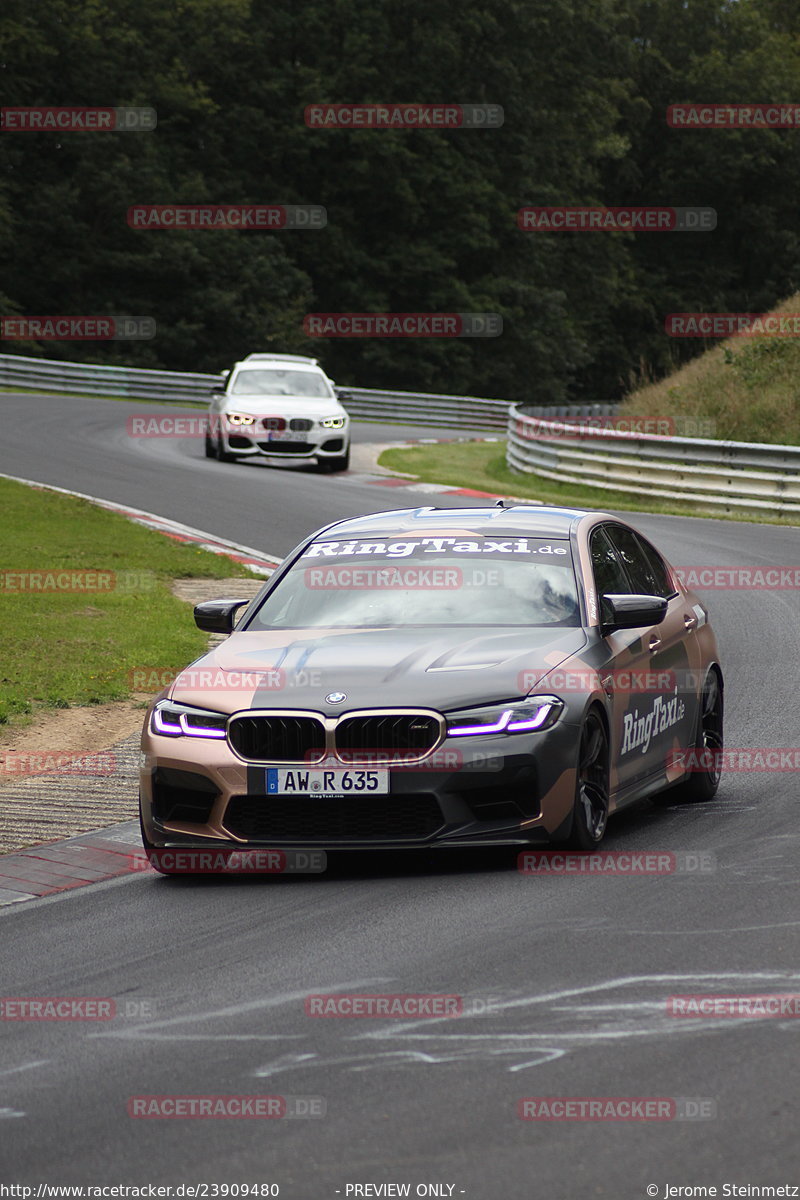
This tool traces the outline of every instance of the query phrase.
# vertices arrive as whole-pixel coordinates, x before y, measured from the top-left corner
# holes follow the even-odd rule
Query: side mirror
[[[194,607],[194,619],[197,626],[206,632],[228,634],[232,632],[237,620],[238,610],[250,602],[246,599],[220,599],[203,602]]]
[[[220,372],[220,376],[222,380],[226,380],[230,374],[230,369],[226,369]]]
[[[608,631],[619,629],[631,629],[658,625],[665,619],[668,608],[668,601],[661,597],[639,594],[608,594],[601,597],[606,616],[603,622],[603,628]]]

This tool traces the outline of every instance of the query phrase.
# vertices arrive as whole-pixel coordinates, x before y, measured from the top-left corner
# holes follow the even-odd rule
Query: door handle
[[[687,631],[690,630],[696,629],[698,623],[697,618],[695,615],[684,614],[684,625]]]
[[[653,653],[659,649],[662,643],[660,638],[655,635],[651,635],[650,639],[648,644],[650,652]]]

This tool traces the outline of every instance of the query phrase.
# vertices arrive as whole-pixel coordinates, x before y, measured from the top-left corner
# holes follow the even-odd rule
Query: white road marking
[[[2,1077],[29,1070],[46,1065],[51,1060],[37,1060],[15,1067],[6,1069],[0,1071],[0,1077]]]

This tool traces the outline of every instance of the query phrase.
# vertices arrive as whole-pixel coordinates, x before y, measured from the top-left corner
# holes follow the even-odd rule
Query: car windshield
[[[373,542],[362,541],[313,543],[265,600],[247,627],[251,629],[330,627],[367,628],[430,626],[579,626],[580,612],[569,543],[522,537],[486,537],[470,534],[468,538],[443,537]]]
[[[233,381],[231,392],[235,394],[254,394],[276,396],[331,398],[332,392],[325,377],[317,372],[276,368],[254,368],[240,371]]]

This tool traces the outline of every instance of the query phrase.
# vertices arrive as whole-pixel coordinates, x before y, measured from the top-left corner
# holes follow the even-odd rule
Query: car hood
[[[582,649],[587,639],[582,628],[451,628],[430,627],[419,629],[337,629],[249,631],[235,633],[176,677],[170,695],[178,701],[217,711],[232,712],[248,708],[301,708],[338,713],[366,707],[423,706],[444,711],[523,696],[534,688],[539,678]],[[332,692],[345,692],[346,700],[332,707],[324,698]]]
[[[225,398],[224,411],[257,416],[270,416],[274,415],[297,416],[313,418],[346,415],[346,411],[335,398],[250,395],[233,395]]]

